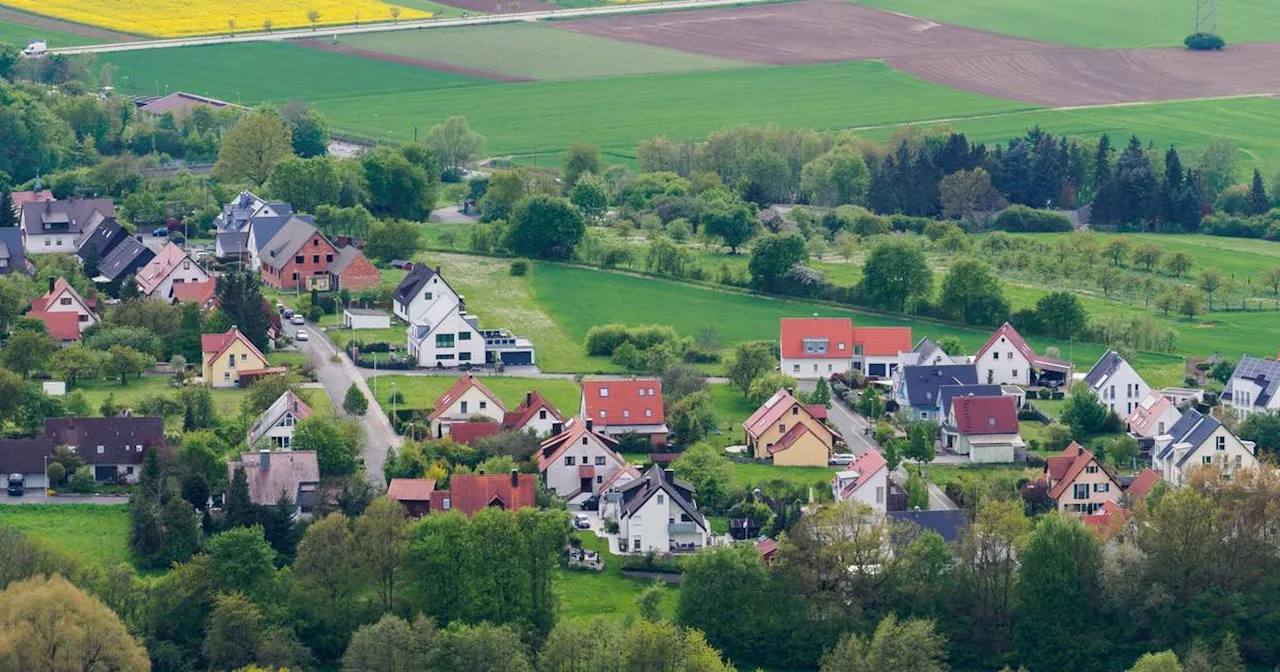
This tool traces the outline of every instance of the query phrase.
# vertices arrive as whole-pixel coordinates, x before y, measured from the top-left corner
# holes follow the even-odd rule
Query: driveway
[[[380,488],[385,488],[386,483],[383,473],[383,466],[389,448],[402,446],[403,439],[393,431],[389,420],[358,369],[336,346],[321,329],[310,324],[301,327],[285,324],[285,331],[293,338],[298,329],[306,329],[310,340],[296,343],[309,358],[313,355],[317,362],[316,377],[340,413],[348,386],[354,383],[365,395],[369,403],[367,412],[360,420],[364,433],[363,458],[370,481]],[[330,358],[336,354],[341,361],[333,362]]]
[[[64,494],[49,497],[43,489],[28,489],[22,498],[5,495],[0,495],[0,505],[64,504],[86,504],[107,506],[114,505],[127,505],[130,499],[126,496],[88,495],[68,495]]]

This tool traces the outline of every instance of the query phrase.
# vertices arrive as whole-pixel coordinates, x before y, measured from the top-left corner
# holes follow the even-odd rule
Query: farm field
[[[537,80],[568,79],[711,70],[741,67],[742,62],[563,31],[539,24],[508,24],[492,26],[478,26],[425,31],[405,31],[343,36],[340,45],[374,51],[391,58],[415,59],[490,72],[505,76]]]
[[[111,566],[130,561],[127,542],[129,521],[123,497],[119,506],[103,506],[91,504],[44,504],[0,505],[0,525],[11,527],[66,552],[78,561],[106,566]]]
[[[390,11],[393,5],[376,0],[268,0],[248,4],[231,0],[205,0],[195,4],[171,0],[150,0],[146,2],[119,2],[115,0],[5,0],[5,6],[41,15],[124,32],[161,37],[178,37],[242,31],[260,31],[268,20],[275,29],[311,26],[309,14],[312,10],[319,11],[316,24],[324,25],[393,20]],[[405,20],[431,17],[431,12],[402,6],[400,18]]]
[[[1194,31],[1195,6],[1192,2],[1172,3],[1167,0],[1128,0],[1121,2],[1106,0],[1074,0],[1070,2],[1055,2],[1051,0],[1029,0],[1023,3],[998,0],[858,0],[861,4],[943,22],[1025,38],[1092,48],[1180,46],[1184,37]],[[1280,36],[1280,5],[1270,0],[1234,0],[1219,5],[1217,13],[1218,32],[1228,43],[1274,41]]]
[[[158,395],[170,395],[173,390],[169,384],[171,377],[163,375],[147,375],[139,379],[130,379],[128,386],[121,386],[118,380],[97,380],[79,381],[73,391],[79,391],[84,395],[93,415],[100,415],[98,409],[109,395],[113,395],[117,404],[126,407],[146,397]],[[229,417],[238,414],[243,393],[238,389],[214,389],[212,393],[214,402],[220,412]]]
[[[98,39],[21,23],[7,20],[0,20],[0,42],[5,42],[23,48],[31,39],[39,37],[47,41],[50,47],[74,46],[103,43],[107,39]]]
[[[577,383],[569,379],[537,379],[486,375],[477,379],[500,398],[509,410],[513,410],[522,403],[525,393],[529,391],[538,391],[565,416],[576,415],[580,402],[580,389]],[[395,389],[403,394],[405,398],[402,408],[431,409],[436,399],[458,380],[454,375],[433,376],[388,375],[377,377],[379,401],[386,410],[390,410],[391,384],[395,383]]]

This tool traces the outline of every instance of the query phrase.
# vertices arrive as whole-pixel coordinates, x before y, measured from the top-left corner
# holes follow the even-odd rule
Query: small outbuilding
[[[389,314],[381,311],[375,310],[351,308],[345,308],[344,313],[344,326],[353,330],[368,329],[385,329],[391,327],[391,319]]]

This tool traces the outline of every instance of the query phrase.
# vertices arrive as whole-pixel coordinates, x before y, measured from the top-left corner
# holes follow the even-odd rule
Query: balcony
[[[689,534],[696,534],[701,531],[697,524],[693,522],[673,522],[668,525],[668,535]]]

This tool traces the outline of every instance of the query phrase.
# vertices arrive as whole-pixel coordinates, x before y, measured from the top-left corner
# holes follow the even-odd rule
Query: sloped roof
[[[975,366],[971,364],[953,364],[951,365],[924,365],[903,367],[900,375],[902,384],[906,386],[909,406],[925,408],[934,408],[939,402],[939,390],[944,385],[976,385],[978,381],[978,374]]]
[[[1096,390],[1109,378],[1116,372],[1125,361],[1115,350],[1110,350],[1103,355],[1099,359],[1086,375],[1084,380],[1088,384],[1090,388]]]
[[[1095,463],[1102,472],[1106,474],[1119,491],[1121,487],[1119,481],[1095,456],[1092,452],[1072,442],[1060,457],[1070,457],[1071,461],[1061,479],[1056,480],[1049,493],[1050,497],[1056,500],[1060,499],[1074,483],[1076,479],[1090,463]],[[1057,468],[1061,468],[1062,461],[1057,461]]]
[[[983,397],[1000,396],[1004,393],[1001,385],[995,385],[981,384],[977,385],[943,385],[938,388],[938,395],[941,411],[945,415],[950,414],[952,398],[963,396]]]
[[[247,478],[251,502],[262,507],[276,505],[282,491],[298,504],[300,486],[307,484],[318,484],[320,476],[316,451],[284,451],[267,451],[268,467],[264,470],[261,465],[262,452],[244,452],[240,461],[228,463],[229,478],[233,478],[238,467],[243,468]]]
[[[184,303],[194,303],[202,307],[209,305],[216,293],[216,282],[213,278],[199,282],[190,282],[178,283],[173,286],[173,300]]]
[[[1071,363],[1037,354],[1010,323],[1006,322],[998,328],[984,345],[977,352],[975,360],[981,357],[1003,337],[1030,363],[1041,368],[1050,368],[1060,370],[1066,370],[1071,367]]]
[[[538,411],[545,408],[555,422],[563,422],[564,418],[560,412],[539,392],[530,390],[520,405],[515,409],[506,413],[502,424],[504,429],[510,430],[522,428],[533,419]]]
[[[637,479],[623,486],[621,492],[620,516],[627,517],[638,511],[654,495],[660,491],[667,493],[673,503],[680,507],[687,515],[703,529],[707,529],[706,521],[693,502],[693,486],[676,478],[659,466],[653,465]]]
[[[20,473],[25,474],[42,472],[45,468],[45,457],[53,455],[54,443],[49,437],[38,437],[33,439],[0,439],[0,475],[6,475],[10,473]]]
[[[299,217],[292,217],[274,236],[261,255],[262,261],[274,267],[279,267],[291,260],[303,245],[318,231],[314,225]]]
[[[961,434],[968,435],[1001,434],[1017,434],[1018,428],[1016,401],[1011,397],[1001,396],[979,397],[964,396],[953,398],[952,403],[956,428]]]
[[[913,523],[923,530],[932,531],[942,536],[945,541],[952,543],[960,540],[964,535],[970,524],[967,512],[963,509],[955,510],[919,510],[889,511],[888,515],[895,519]]]
[[[1162,480],[1161,474],[1153,469],[1148,468],[1141,471],[1128,486],[1126,493],[1135,498],[1144,498],[1149,494],[1156,484]]]
[[[771,455],[788,449],[797,443],[805,434],[814,434],[812,430],[803,422],[795,424],[775,442],[767,448],[768,453]]]
[[[1178,466],[1182,466],[1195,451],[1202,444],[1221,426],[1220,422],[1211,416],[1204,416],[1194,409],[1188,409],[1167,433],[1173,438],[1161,452],[1157,459],[1163,460],[1168,458],[1174,451],[1176,445],[1184,443],[1190,445],[1193,449],[1186,452],[1178,461]]]
[[[152,100],[138,109],[156,115],[161,115],[172,112],[180,116],[188,114],[198,105],[208,105],[215,108],[220,108],[232,105],[228,102],[191,93],[183,92],[175,92],[160,98]]]
[[[397,478],[393,478],[388,487],[386,497],[398,501],[409,501],[413,502],[430,501],[436,484],[436,479]]]
[[[569,447],[578,444],[578,440],[589,432],[591,437],[595,438],[605,450],[612,452],[619,463],[625,464],[625,460],[616,453],[618,442],[607,435],[594,430],[594,422],[592,428],[588,429],[585,421],[581,417],[569,419],[560,433],[549,437],[541,442],[538,451],[538,463],[540,472],[544,471],[557,461],[562,453]]]
[[[410,303],[430,278],[436,275],[437,271],[425,264],[419,264],[409,271],[397,287],[393,294],[394,300],[399,303],[406,304]]]
[[[843,471],[837,473],[835,477],[839,481],[841,477],[854,479],[848,483],[842,491],[842,496],[850,496],[874,477],[877,472],[887,467],[887,461],[879,451],[874,448],[870,448]]]
[[[252,217],[249,225],[253,232],[253,238],[256,248],[253,252],[260,256],[269,248],[273,239],[289,221],[295,218],[292,214],[270,215]]]
[[[5,227],[0,229],[0,258],[7,259],[7,265],[0,269],[0,275],[7,275],[14,272],[29,274],[32,270],[27,262],[21,229],[16,227]]]
[[[116,216],[114,205],[110,199],[74,199],[23,203],[21,213],[22,225],[29,235],[41,235],[53,233],[82,233],[103,218]],[[50,229],[44,229],[45,220],[57,223]]]
[[[536,476],[532,474],[456,474],[450,477],[450,488],[451,510],[458,510],[469,516],[492,505],[510,511],[535,506]]]
[[[781,318],[780,323],[780,349],[782,358],[851,358],[853,354],[853,328],[850,318]],[[828,344],[826,354],[805,353],[804,343],[808,339],[826,339]]]
[[[852,332],[852,339],[855,346],[862,346],[862,356],[895,356],[899,353],[911,350],[912,346],[912,333],[910,327],[853,327]]]
[[[215,358],[220,357],[236,341],[242,342],[259,358],[265,362],[269,360],[260,352],[244,334],[234,327],[225,333],[221,334],[202,334],[201,339],[203,354],[213,354]]]
[[[136,274],[138,269],[148,263],[154,258],[155,254],[152,250],[132,237],[120,240],[99,263],[99,273],[110,281],[116,281],[131,273]]]
[[[92,232],[83,239],[78,247],[77,254],[81,260],[86,259],[90,251],[97,252],[100,264],[102,258],[111,252],[120,241],[130,236],[129,232],[113,217],[107,217],[95,227]]]
[[[26,317],[38,320],[44,323],[49,334],[54,340],[63,342],[76,341],[80,340],[81,334],[78,313],[67,311],[50,312],[44,311],[31,311],[26,314]]]
[[[1174,408],[1174,402],[1157,391],[1151,390],[1141,403],[1126,417],[1125,421],[1132,431],[1139,434],[1146,434],[1153,424],[1168,410]]]
[[[662,398],[662,385],[660,380],[649,378],[624,380],[587,380],[582,383],[582,392],[586,416],[598,426],[619,425],[660,425],[665,423]]]
[[[291,390],[288,390],[274,401],[256,420],[250,429],[247,436],[247,445],[252,448],[256,438],[278,424],[286,415],[292,413],[296,420],[300,421],[309,418],[313,412],[307,404]]]
[[[225,255],[240,254],[246,251],[248,242],[248,234],[244,232],[223,232],[218,234],[216,240],[217,244]]]
[[[349,245],[339,249],[334,261],[329,267],[329,272],[334,275],[340,275],[355,261],[359,258],[364,257],[363,253],[356,247]]]
[[[1276,394],[1280,386],[1280,361],[1254,357],[1244,354],[1233,372],[1231,379],[1224,388],[1223,396],[1230,399],[1233,392],[1233,381],[1237,378],[1248,380],[1255,383],[1261,388],[1261,392],[1252,401],[1252,405],[1265,407]]]
[[[195,262],[191,260],[187,252],[174,243],[169,242],[145,267],[135,275],[141,292],[149,295],[176,269],[185,261]]]
[[[483,393],[488,399],[505,412],[505,407],[498,397],[473,375],[466,373],[459,377],[448,390],[435,400],[429,419],[434,420],[443,415],[453,403],[469,389],[474,387]]]
[[[457,443],[474,447],[478,441],[484,438],[500,433],[503,428],[499,422],[462,422],[449,425],[449,436]]]
[[[77,455],[90,464],[136,464],[142,461],[145,449],[150,446],[164,447],[164,419],[159,417],[118,416],[106,418],[86,417],[46,418],[44,435],[58,445],[75,446]],[[97,451],[97,446],[102,446],[103,453]]]
[[[784,388],[780,388],[757,409],[742,425],[750,437],[756,438],[772,426],[794,406],[801,406],[807,414],[812,415],[807,406],[801,404]]]
[[[92,312],[90,304],[75,290],[65,278],[60,277],[55,280],[52,288],[42,296],[32,301],[32,311],[45,311],[50,307],[55,299],[65,292],[70,294],[73,299],[83,307]]]

